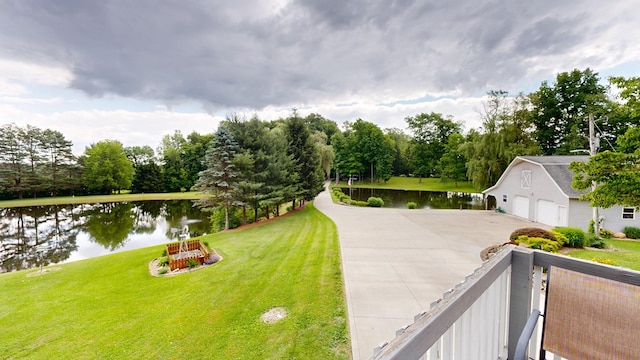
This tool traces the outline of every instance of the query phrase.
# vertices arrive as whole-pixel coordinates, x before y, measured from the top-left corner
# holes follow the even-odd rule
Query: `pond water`
[[[395,208],[407,208],[407,202],[415,202],[420,209],[465,209],[484,210],[483,195],[478,193],[444,192],[392,190],[384,189],[340,188],[344,193],[350,196],[353,200],[366,201],[370,197],[379,197],[383,199],[384,203],[384,207]]]
[[[68,205],[59,205],[0,209],[0,272],[5,272],[79,260],[121,251],[129,250],[177,241],[178,235],[186,225],[191,237],[210,232],[210,224],[207,213],[202,212],[189,200],[177,200],[175,201],[153,201]]]

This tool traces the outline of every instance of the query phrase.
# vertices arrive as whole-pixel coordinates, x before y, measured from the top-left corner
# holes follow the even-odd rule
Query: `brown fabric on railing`
[[[545,320],[544,349],[568,359],[640,359],[640,287],[567,270],[556,267],[550,268]]]

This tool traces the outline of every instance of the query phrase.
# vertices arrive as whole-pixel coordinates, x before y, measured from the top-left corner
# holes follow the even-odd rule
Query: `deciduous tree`
[[[92,191],[106,194],[110,194],[115,190],[129,189],[131,185],[134,175],[134,170],[133,165],[126,155],[123,146],[119,141],[113,140],[105,140],[97,143],[93,144],[85,150],[84,171],[82,178],[86,187]]]

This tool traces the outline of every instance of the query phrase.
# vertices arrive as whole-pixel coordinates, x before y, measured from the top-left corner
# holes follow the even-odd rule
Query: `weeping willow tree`
[[[468,136],[467,141],[462,147],[467,159],[467,175],[477,189],[481,190],[495,184],[508,165],[516,156],[529,155],[537,155],[541,153],[540,148],[532,137],[532,126],[528,99],[524,96],[510,97],[506,91],[489,91],[488,100],[483,104],[481,132],[472,130]]]

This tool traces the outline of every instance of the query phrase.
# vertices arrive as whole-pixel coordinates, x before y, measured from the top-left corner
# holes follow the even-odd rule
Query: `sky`
[[[468,129],[480,126],[480,111],[487,90],[530,93],[538,89],[543,81],[553,82],[557,73],[590,67],[605,81],[610,76],[640,76],[640,13],[634,0],[445,1],[441,0],[249,0],[222,1],[190,0],[0,0],[0,125],[11,123],[61,131],[74,145],[74,153],[81,154],[87,146],[102,140],[119,140],[126,146],[158,146],[163,136],[179,130],[186,135],[193,131],[211,134],[229,113],[269,120],[289,116],[294,108],[303,116],[315,112],[340,124],[360,118],[377,124],[381,128],[406,128],[405,117],[431,111],[452,116]]]

